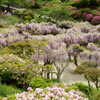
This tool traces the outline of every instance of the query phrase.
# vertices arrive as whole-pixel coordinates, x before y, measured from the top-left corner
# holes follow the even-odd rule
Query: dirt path
[[[72,63],[70,63],[63,73],[61,77],[61,80],[65,82],[71,83],[82,82],[86,84],[87,84],[87,81],[82,75],[72,74],[70,71],[75,69],[75,65]]]

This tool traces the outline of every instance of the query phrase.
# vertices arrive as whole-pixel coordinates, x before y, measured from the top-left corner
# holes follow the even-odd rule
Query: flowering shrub
[[[10,84],[14,84],[18,86],[20,86],[25,89],[25,87],[27,87],[30,81],[30,79],[31,79],[35,76],[40,75],[41,71],[42,71],[41,68],[42,64],[41,66],[37,64],[36,65],[33,61],[29,60],[24,60],[20,58],[19,57],[12,54],[8,55],[4,55],[0,57],[0,72],[1,82],[4,83]]]
[[[83,13],[82,15],[82,19],[83,17],[85,19],[87,15],[87,13]]]
[[[86,19],[87,21],[91,21],[93,17],[93,15],[91,14],[87,14]]]
[[[94,16],[91,22],[93,22],[91,23],[95,25],[100,24],[100,16]]]
[[[80,18],[82,13],[80,10],[76,10],[78,11],[76,11],[71,15],[75,18]]]
[[[23,92],[20,94],[16,93],[18,94],[15,94],[15,99],[11,99],[14,100],[90,100],[87,98],[82,97],[84,96],[81,92],[73,90],[71,90],[67,92],[66,93],[64,88],[56,87],[58,86],[54,86],[52,87],[48,87],[44,89],[38,88],[34,91],[29,87],[28,90],[28,92]],[[6,97],[4,100],[8,100]]]

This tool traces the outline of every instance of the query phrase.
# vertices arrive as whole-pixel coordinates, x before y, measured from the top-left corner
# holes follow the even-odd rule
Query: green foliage
[[[42,9],[38,10],[38,14],[40,14],[40,17],[44,15],[49,16],[45,19],[48,19],[46,20],[50,22],[51,20],[51,22],[55,22],[56,23],[58,21],[69,20],[73,19],[70,17],[72,13],[67,10],[64,6],[57,6],[59,5],[52,7],[48,5],[47,6],[43,6]],[[56,20],[52,21],[52,19],[51,18],[55,19]],[[37,13],[37,12],[36,11],[36,13]]]
[[[91,9],[89,8],[84,8],[80,9],[82,13],[87,13],[87,14],[91,13]]]
[[[74,3],[73,5],[77,7],[88,7],[99,6],[100,5],[100,1],[99,3],[97,0],[79,0],[79,1]]]
[[[87,68],[91,68],[94,67],[94,68],[98,67],[98,63],[94,61],[86,61],[82,62],[79,66],[76,67],[75,72],[76,73],[81,74],[85,73],[84,72]]]
[[[76,83],[71,86],[75,86],[79,89],[78,90],[82,92],[88,96],[89,96],[91,92],[92,92],[90,88],[92,87],[89,87],[86,85],[82,83]]]
[[[93,90],[93,93],[90,98],[90,100],[100,100],[100,90],[97,91],[96,89],[94,92]]]
[[[24,24],[29,23],[30,23],[29,20],[24,20],[23,22]]]
[[[31,9],[27,9],[23,11],[21,15],[24,17],[27,16],[32,16],[30,17],[34,18],[34,14],[32,10]]]
[[[89,80],[94,82],[97,81],[99,82],[100,74],[100,69],[92,68],[87,68],[84,73],[85,78]]]
[[[35,90],[37,88],[44,88],[49,86],[49,87],[53,85],[56,81],[55,79],[46,79],[40,76],[36,76],[38,77],[33,77],[31,81],[30,82],[30,87],[31,87]]]
[[[83,52],[84,51],[84,47],[79,45],[80,44],[76,44],[74,45],[73,46],[73,51],[76,52]]]
[[[0,96],[5,97],[9,95],[17,93],[21,93],[21,90],[18,89],[12,86],[9,86],[5,84],[1,84],[0,82]]]
[[[28,15],[29,16],[24,16],[24,19],[30,21],[32,20],[32,17]]]
[[[14,10],[14,14],[20,16],[21,16],[21,15],[25,9],[16,9],[18,10]]]
[[[78,87],[75,85],[71,85],[69,86],[64,90],[67,92],[71,90],[78,90]]]

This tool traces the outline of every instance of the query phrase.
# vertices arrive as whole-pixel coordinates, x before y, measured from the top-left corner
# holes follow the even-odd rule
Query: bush
[[[0,82],[0,96],[5,97],[9,95],[17,93],[21,93],[22,91],[14,87],[6,85],[7,84],[1,84]]]
[[[86,19],[87,13],[83,13],[82,16],[83,19]]]
[[[98,63],[94,61],[86,61],[82,62],[79,66],[76,67],[75,72],[76,73],[81,74],[85,73],[84,72],[87,68],[91,68],[94,67],[94,68],[98,67]]]
[[[90,100],[100,100],[100,90],[96,91],[94,91],[92,96],[91,94],[91,96]]]
[[[95,25],[100,24],[100,16],[94,16],[91,22],[91,23]]]
[[[51,86],[57,81],[54,79],[46,79],[40,76],[36,76],[38,77],[33,77],[31,81],[30,80],[30,85],[28,86],[33,87],[31,88],[35,90],[37,88],[44,88],[50,86]]]
[[[74,23],[69,21],[63,21],[62,23],[61,21],[58,25],[58,27],[68,29],[74,27]]]
[[[85,13],[91,13],[91,9],[89,8],[84,8],[80,10],[82,11],[80,12]]]
[[[43,69],[43,66],[41,65],[36,64],[32,61],[30,59],[26,60],[24,60],[20,58],[17,56],[10,54],[12,55],[4,55],[0,58],[2,59],[4,59],[0,61],[0,72],[1,82],[4,83],[9,84],[13,84],[24,89],[26,89],[29,85],[30,79],[34,76],[40,75],[41,71],[41,66]]]
[[[75,19],[81,18],[82,12],[79,10],[75,11],[72,15],[72,17],[77,18]]]
[[[24,20],[23,23],[25,24],[30,22],[28,20]]]
[[[100,11],[94,10],[91,12],[94,16],[100,16]]]
[[[24,19],[30,21],[32,20],[32,17],[29,15],[25,16],[24,15]]]
[[[93,17],[93,15],[91,14],[87,14],[86,19],[87,21],[91,21]]]
[[[78,90],[82,92],[88,96],[90,95],[92,91],[91,92],[91,88],[86,85],[82,83],[76,83],[72,85],[75,86],[79,89]]]
[[[14,10],[14,14],[20,16],[21,16],[21,15],[25,9],[17,9],[19,10]]]
[[[34,14],[32,10],[28,9],[26,11],[25,9],[22,13],[23,18],[25,16],[32,16],[30,17],[34,18]]]

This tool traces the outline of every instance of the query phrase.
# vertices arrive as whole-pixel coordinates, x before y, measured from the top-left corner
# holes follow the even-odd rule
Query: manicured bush
[[[91,21],[93,17],[93,15],[91,14],[87,14],[86,19],[87,21]]]
[[[91,23],[95,25],[100,24],[100,16],[94,16],[91,22]]]

